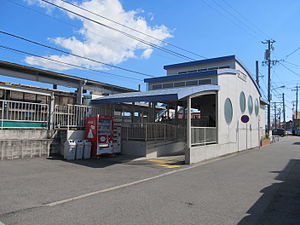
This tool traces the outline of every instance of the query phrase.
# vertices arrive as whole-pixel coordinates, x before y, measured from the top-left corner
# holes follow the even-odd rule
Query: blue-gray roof
[[[187,62],[175,64],[167,65],[164,66],[164,69],[178,68],[187,66],[200,65],[204,64],[220,62],[230,60],[234,60],[236,59],[235,55],[228,55],[230,56],[226,56],[220,57],[207,59],[194,61]]]
[[[217,91],[221,88],[217,85],[213,85],[209,84],[210,85],[204,85],[187,87],[173,88],[165,89],[153,90],[142,92],[135,92],[116,94],[111,95],[95,99],[90,102],[93,104],[108,104],[128,102],[155,102],[174,101],[182,99],[186,97],[197,93],[213,91]]]

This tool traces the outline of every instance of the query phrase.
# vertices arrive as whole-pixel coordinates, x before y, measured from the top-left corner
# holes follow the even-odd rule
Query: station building
[[[112,108],[116,108],[123,104],[129,104],[133,106],[140,104],[148,104],[148,109],[142,111],[138,108],[131,107],[130,113],[132,120],[122,126],[122,153],[152,158],[165,155],[184,154],[186,163],[193,163],[248,149],[258,147],[262,138],[265,134],[265,107],[268,103],[263,98],[258,86],[247,69],[234,55],[221,57],[163,66],[168,75],[144,80],[147,84],[147,92],[130,92],[110,95],[95,99],[91,103],[95,106],[111,105]],[[121,108],[120,116],[124,114]]]

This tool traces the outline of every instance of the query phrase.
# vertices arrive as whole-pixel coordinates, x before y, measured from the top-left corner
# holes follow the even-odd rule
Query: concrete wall
[[[85,138],[85,130],[58,130],[54,138],[54,140],[52,144],[51,145],[51,152],[52,156],[54,154],[62,155],[63,157],[64,151],[64,143],[68,140],[84,140]]]
[[[47,156],[49,155],[50,145],[52,141],[51,136],[47,130],[31,129],[4,129],[0,131],[0,160],[7,159],[17,159],[37,157]]]
[[[227,143],[223,144],[214,144],[210,145],[193,147],[186,152],[186,158],[185,160],[187,164],[191,164],[215,158],[232,153],[237,152],[237,147],[236,143]]]
[[[146,143],[145,141],[141,141],[129,140],[127,141],[122,141],[121,148],[121,153],[126,155],[130,155],[144,157],[146,156]]]
[[[3,129],[1,130],[0,131],[0,140],[13,139],[19,140],[23,140],[42,139],[47,139],[48,137],[48,130],[44,129]]]
[[[127,155],[131,155],[150,158],[155,158],[161,156],[167,156],[184,154],[184,150],[186,146],[186,142],[164,141],[166,142],[160,141],[135,141],[131,140],[125,141],[126,140],[122,141],[122,148],[121,153]]]

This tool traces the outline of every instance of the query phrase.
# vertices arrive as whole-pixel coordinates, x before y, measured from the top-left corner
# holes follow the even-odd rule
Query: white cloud
[[[110,64],[119,64],[131,58],[139,58],[148,59],[153,52],[152,48],[138,41],[125,36],[118,32],[111,30],[87,20],[81,18],[70,13],[67,13],[70,19],[79,19],[82,23],[82,28],[78,31],[82,36],[81,40],[74,36],[66,37],[57,37],[49,40],[57,45],[75,54],[81,55],[90,58]],[[162,40],[172,37],[167,26],[162,25],[153,27],[149,26],[145,18],[138,15],[143,10],[131,11],[125,11],[122,6],[119,0],[92,0],[82,2],[79,6],[106,17],[132,28]],[[58,0],[51,0],[56,4],[69,9],[80,14],[95,20],[136,36],[141,39],[162,46],[161,42],[123,27],[91,14]],[[60,55],[50,55],[51,58],[69,63],[96,69],[105,69],[102,65],[83,59],[72,56]],[[39,58],[30,56],[24,60],[31,65],[38,65],[50,69],[66,70],[70,67],[59,67],[55,64]],[[24,0],[29,4],[38,4],[49,11],[53,7],[37,0]]]

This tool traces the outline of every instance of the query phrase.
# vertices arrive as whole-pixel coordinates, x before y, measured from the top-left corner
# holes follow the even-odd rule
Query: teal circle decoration
[[[228,97],[225,101],[224,108],[224,113],[225,119],[228,125],[229,124],[230,124],[232,120],[233,116],[233,108],[231,100]]]
[[[242,113],[244,113],[246,108],[246,98],[244,93],[243,90],[240,94],[240,100],[239,98],[240,102],[240,108]]]
[[[253,100],[251,95],[249,95],[248,100],[248,106],[249,114],[252,114],[253,110]]]
[[[255,101],[255,111],[256,117],[258,115],[259,111],[259,103],[257,98]]]

